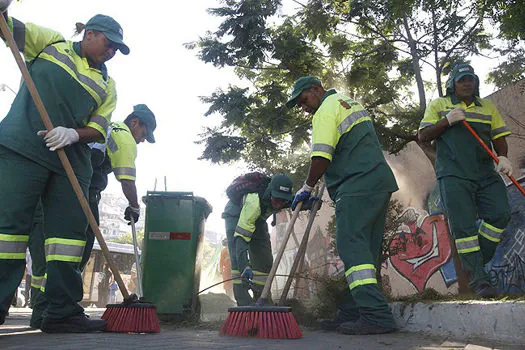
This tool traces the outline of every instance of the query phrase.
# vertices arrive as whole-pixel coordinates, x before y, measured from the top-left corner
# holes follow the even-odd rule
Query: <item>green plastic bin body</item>
[[[153,303],[156,307],[159,318],[166,320],[185,320],[198,318],[200,313],[200,307],[197,296],[200,276],[200,266],[198,256],[200,243],[204,233],[205,220],[213,209],[204,198],[194,197],[192,192],[148,192],[146,198],[146,209],[144,243],[142,260],[143,270],[143,291],[145,300]]]

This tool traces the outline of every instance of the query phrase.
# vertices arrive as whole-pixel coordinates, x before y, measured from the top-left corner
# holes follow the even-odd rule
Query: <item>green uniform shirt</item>
[[[436,167],[436,175],[438,179],[445,176],[454,176],[475,181],[483,179],[496,173],[495,167],[492,159],[465,127],[460,123],[450,128],[436,139],[437,152]],[[486,99],[477,98],[469,107],[454,96],[447,96],[433,101],[428,105],[423,119],[420,124],[419,130],[437,123],[442,119],[446,118],[446,114],[455,108],[460,107],[464,109],[466,114],[466,119],[472,127],[489,148],[492,148],[491,141],[511,134],[494,104]]]
[[[111,123],[112,130],[107,142],[107,153],[111,163],[111,168],[117,180],[119,181],[123,179],[136,181],[136,173],[135,162],[137,155],[137,144],[128,126],[123,122]]]
[[[333,89],[325,93],[320,106],[313,118],[312,141],[312,148],[311,157],[322,157],[332,161],[325,174],[325,180],[330,196],[334,200],[341,195],[347,195],[358,196],[386,192],[395,192],[398,188],[395,178],[385,159],[370,117],[367,111],[357,102],[342,94],[338,93]]]
[[[249,193],[244,196],[240,215],[234,235],[242,237],[245,241],[249,242],[256,230],[257,222],[260,220],[265,221],[272,213],[270,207],[270,203],[266,203],[266,201],[261,200],[258,193]]]
[[[108,75],[104,66],[101,70],[90,68],[86,58],[80,57],[80,43],[65,41],[62,35],[49,29],[40,27],[29,23],[25,24],[13,18],[9,18],[8,23],[18,47],[25,57],[29,70],[51,120],[54,126],[61,126],[69,128],[81,128],[88,126],[97,130],[105,137],[112,113],[116,105],[116,96],[115,83]],[[41,137],[36,135],[37,131],[46,129],[24,82],[20,88],[8,114],[0,124],[0,144],[36,162],[57,173],[65,173],[56,152],[49,151]],[[88,183],[91,179],[91,167],[89,146],[83,143],[78,143],[64,149],[80,182]]]

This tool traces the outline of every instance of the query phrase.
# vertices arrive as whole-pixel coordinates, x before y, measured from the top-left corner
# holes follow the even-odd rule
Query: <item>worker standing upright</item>
[[[246,306],[252,304],[261,294],[272,266],[273,260],[270,238],[266,221],[269,216],[282,209],[289,207],[293,198],[292,189],[292,180],[284,174],[277,174],[270,178],[262,176],[255,181],[257,189],[252,188],[241,181],[237,191],[229,191],[239,179],[248,177],[254,173],[249,173],[236,179],[227,190],[230,199],[225,208],[222,216],[225,220],[227,238],[231,262],[232,278],[238,278],[233,281],[233,288],[234,296],[238,306]],[[250,288],[253,293],[253,297],[249,295]]]
[[[25,265],[25,253],[28,243],[35,210],[39,201],[43,203],[46,268],[43,287],[48,304],[41,326],[43,332],[91,332],[104,330],[106,321],[88,318],[79,303],[83,296],[81,276],[79,266],[86,241],[85,231],[87,220],[55,150],[64,149],[86,197],[91,177],[90,152],[87,143],[105,139],[111,115],[116,106],[116,93],[115,82],[109,77],[105,63],[113,57],[119,49],[124,54],[129,54],[129,48],[124,44],[122,28],[113,18],[103,15],[95,15],[86,23],[83,39],[78,42],[65,41],[62,35],[52,30],[29,23],[25,24],[3,12],[19,48],[26,60],[28,68],[54,126],[51,131],[46,131],[26,84],[22,84],[8,114],[0,124],[0,218],[0,324],[4,323],[10,297],[20,283]]]
[[[506,139],[510,132],[495,105],[490,100],[479,98],[479,79],[470,65],[460,64],[453,69],[449,77],[446,96],[432,101],[428,106],[419,128],[419,139],[423,142],[435,141],[437,149],[436,171],[441,197],[450,227],[463,268],[469,272],[469,288],[478,296],[490,298],[497,295],[496,289],[492,286],[484,265],[491,260],[505,228],[510,218],[510,208],[508,202],[506,186],[497,171],[510,176],[512,172],[512,166],[507,157],[508,147]],[[489,148],[493,147],[498,155],[499,163],[496,168],[492,159],[460,121],[464,120],[468,122]],[[477,219],[482,220],[478,228]]]
[[[398,189],[394,176],[384,157],[369,114],[359,103],[333,89],[326,91],[318,78],[305,76],[298,79],[294,84],[291,95],[286,105],[289,109],[297,105],[305,112],[313,115],[311,162],[307,178],[303,186],[296,194],[292,206],[292,210],[300,202],[309,200],[312,190],[323,174],[328,192],[336,207],[337,249],[346,269],[345,273],[349,288],[344,303],[338,307],[337,319],[323,322],[323,328],[334,329],[346,334],[368,334],[387,333],[395,330],[395,325],[391,311],[377,284],[376,271],[385,225],[386,215],[391,193]]]

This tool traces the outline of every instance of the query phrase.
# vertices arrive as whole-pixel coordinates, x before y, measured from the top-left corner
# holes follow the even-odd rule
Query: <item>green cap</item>
[[[283,174],[277,174],[273,176],[269,185],[271,196],[284,199],[288,201],[292,201],[293,199],[292,188],[293,184],[291,179],[287,176]]]
[[[295,106],[297,97],[304,91],[308,89],[314,85],[322,85],[319,79],[315,77],[311,76],[304,76],[295,81],[291,95],[289,99],[286,103],[286,108],[291,108]]]
[[[470,65],[466,64],[460,64],[456,66],[455,66],[450,75],[450,79],[455,82],[459,80],[463,77],[469,75],[475,78],[477,78],[478,77],[474,74],[474,70]]]
[[[125,55],[129,54],[130,50],[128,46],[123,42],[123,31],[119,23],[112,18],[112,17],[100,14],[97,14],[88,21],[85,25],[84,30],[93,30],[101,32],[105,35],[107,39],[116,44],[118,49]]]
[[[133,115],[140,119],[146,126],[148,134],[146,138],[149,143],[155,143],[155,139],[153,133],[156,128],[156,122],[155,117],[152,111],[144,104],[139,104],[134,106]]]

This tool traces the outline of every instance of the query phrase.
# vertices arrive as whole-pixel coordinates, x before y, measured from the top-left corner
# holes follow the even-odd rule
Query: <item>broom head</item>
[[[302,333],[291,311],[291,307],[265,306],[261,307],[257,306],[247,306],[243,307],[233,307],[228,309],[228,315],[224,325],[220,331],[220,335],[277,339],[297,339],[302,337]]]
[[[159,333],[160,329],[159,320],[156,313],[156,308],[152,303],[146,302],[139,298],[134,294],[133,294],[121,304],[108,304],[102,317],[107,323],[105,331],[109,332],[126,333]]]

